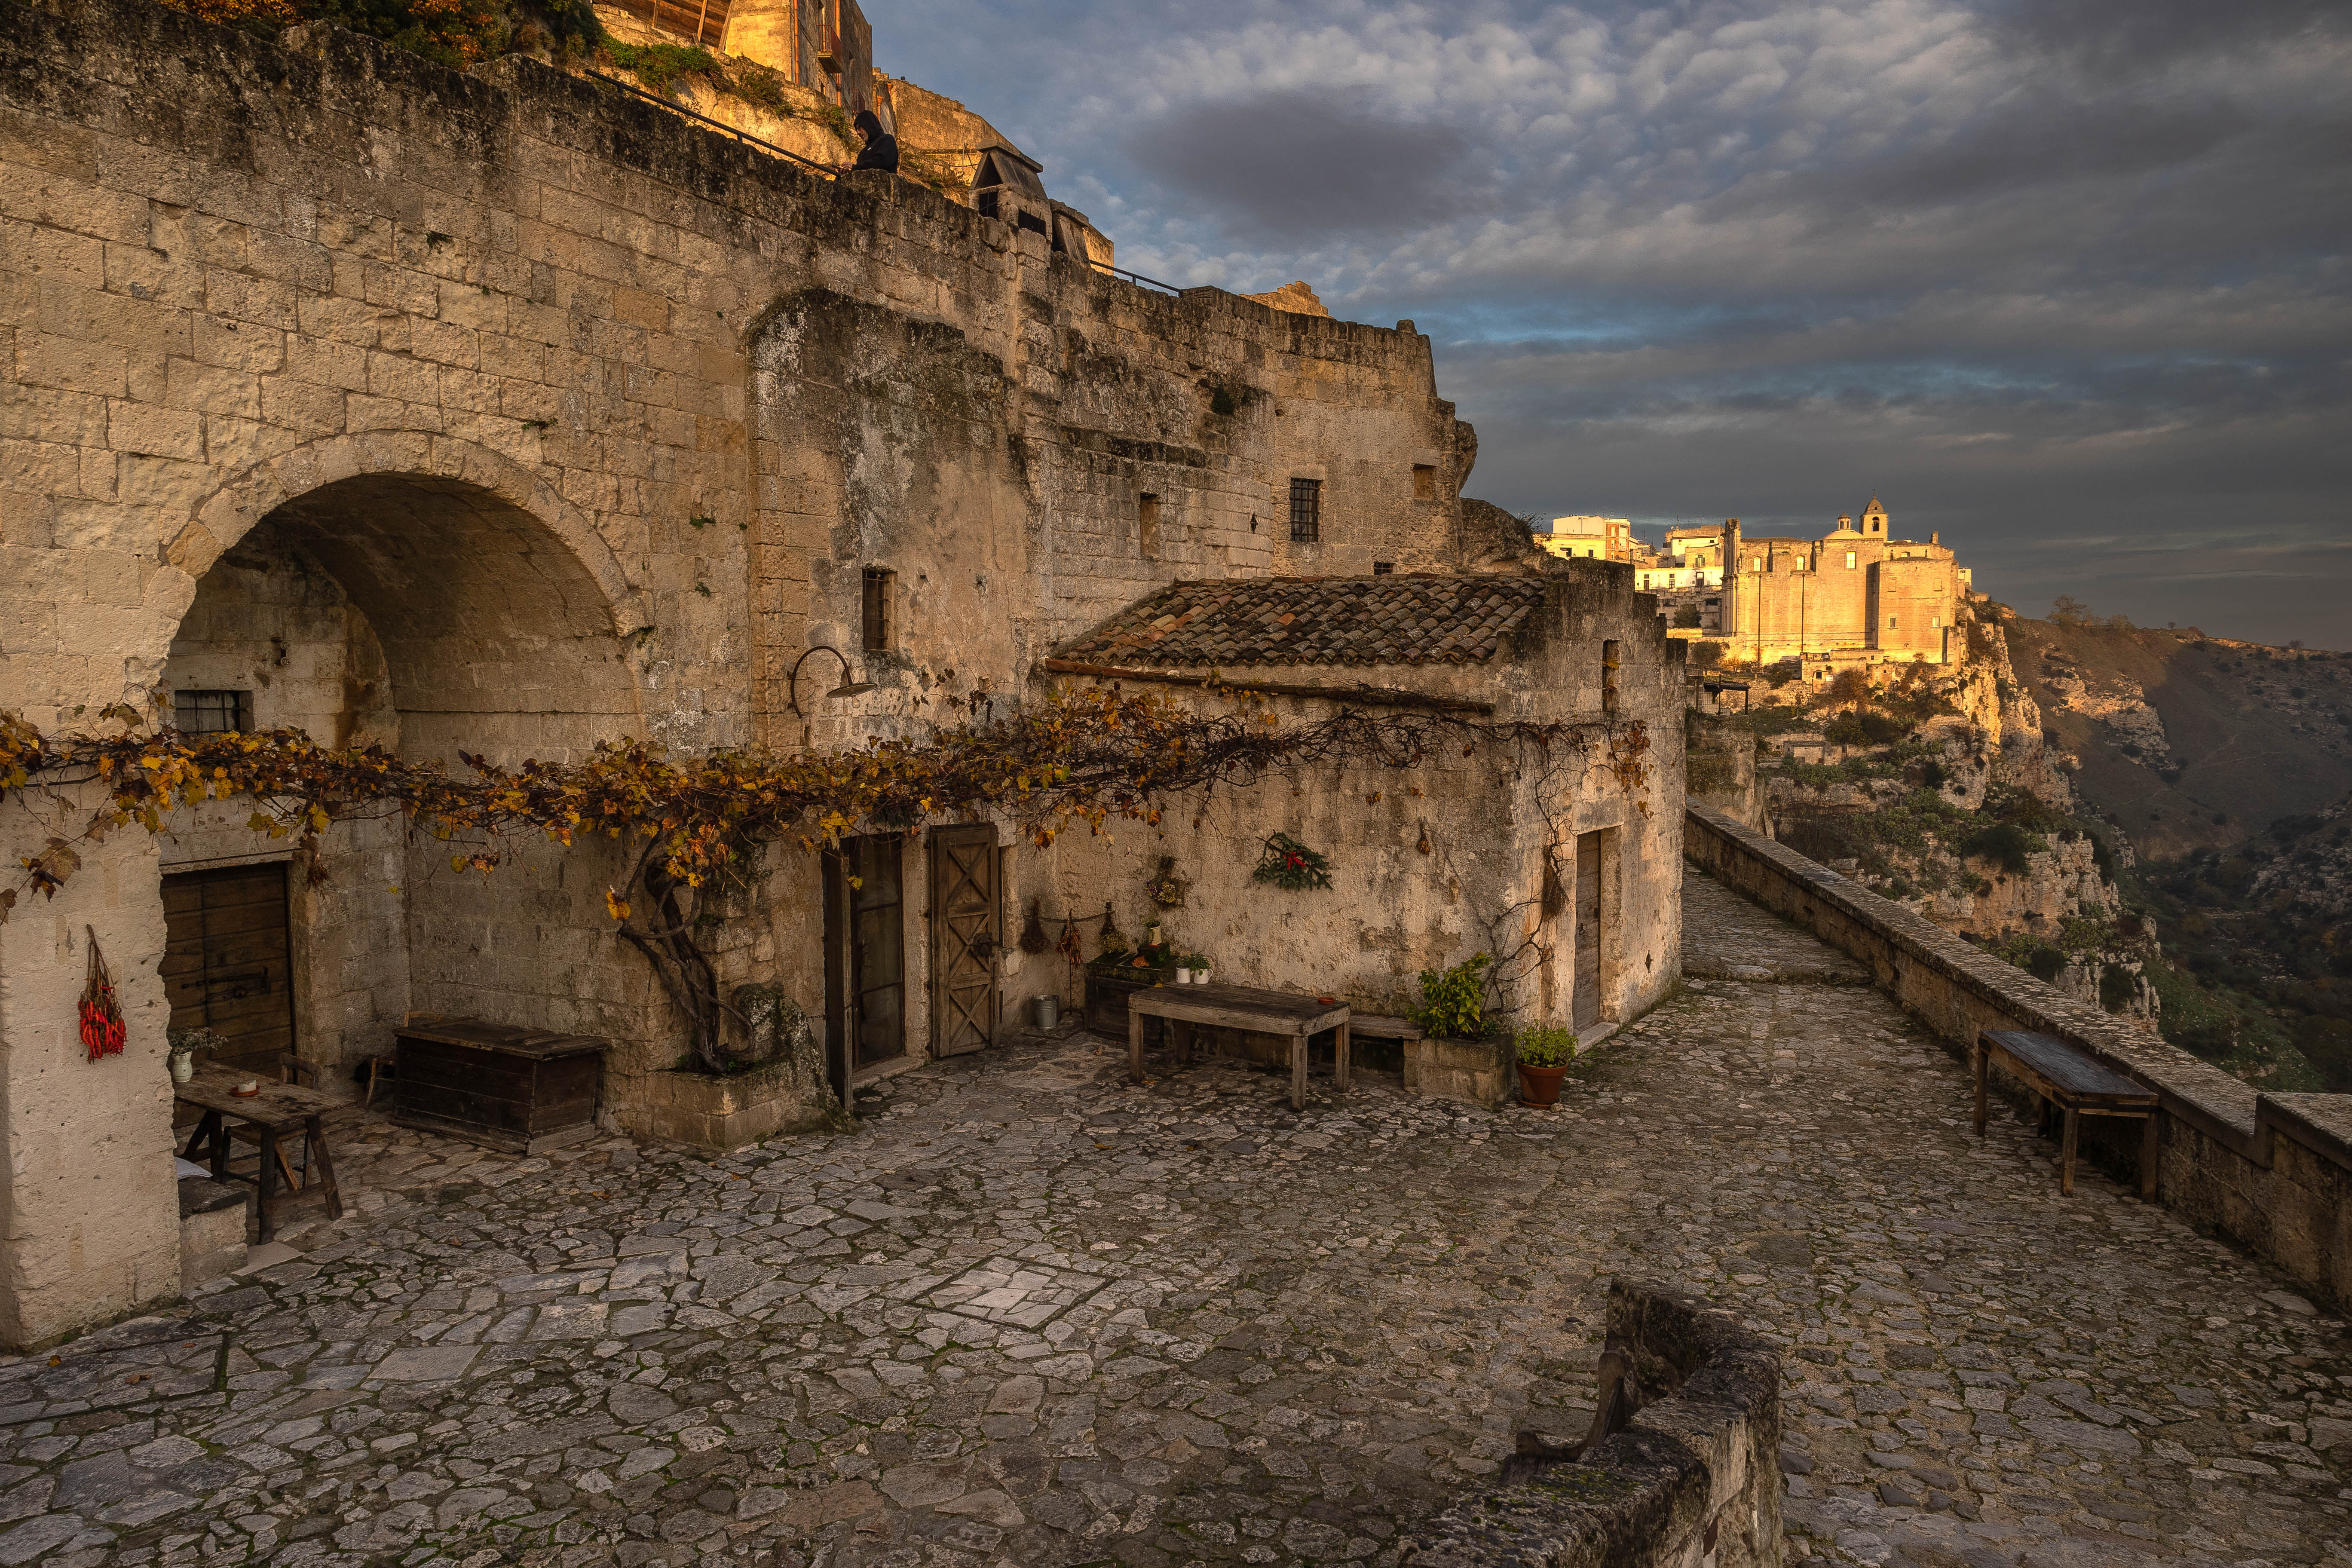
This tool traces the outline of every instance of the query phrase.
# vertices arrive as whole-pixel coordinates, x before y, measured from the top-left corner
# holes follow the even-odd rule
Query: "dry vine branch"
[[[761,846],[783,839],[830,847],[856,829],[913,832],[928,820],[1001,811],[1042,847],[1076,823],[1097,831],[1112,817],[1157,822],[1166,795],[1251,784],[1275,767],[1361,765],[1405,770],[1490,742],[1532,749],[1547,759],[1567,745],[1588,761],[1597,743],[1622,787],[1638,800],[1648,781],[1646,730],[1639,723],[1496,723],[1443,713],[1342,710],[1316,721],[1281,726],[1245,688],[1208,688],[1238,702],[1234,711],[1207,715],[1163,695],[1129,695],[1117,686],[1057,689],[1013,716],[942,727],[928,739],[876,741],[851,752],[772,754],[738,749],[675,759],[657,745],[632,740],[604,743],[581,763],[527,762],[510,769],[460,752],[468,777],[371,745],[327,749],[297,730],[195,735],[144,728],[146,716],[120,705],[100,716],[123,727],[116,735],[46,735],[15,713],[0,713],[0,799],[40,787],[96,783],[107,796],[76,841],[55,837],[21,861],[24,886],[51,897],[80,864],[77,847],[131,823],[163,834],[170,813],[191,803],[250,796],[255,831],[311,844],[335,821],[399,814],[415,833],[452,844],[452,868],[492,870],[519,834],[570,845],[580,833],[631,841],[641,848],[627,887],[608,890],[608,909],[626,939],[646,954],[692,1023],[698,1055],[719,1066],[722,1015],[715,972],[694,938],[709,883],[743,879]],[[646,898],[657,926],[630,927],[633,896]],[[0,920],[19,896],[0,889]]]

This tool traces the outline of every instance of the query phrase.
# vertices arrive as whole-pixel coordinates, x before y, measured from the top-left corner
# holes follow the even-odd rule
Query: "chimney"
[[[1939,531],[1931,531],[1930,542],[1931,545],[1936,545],[1939,544]]]

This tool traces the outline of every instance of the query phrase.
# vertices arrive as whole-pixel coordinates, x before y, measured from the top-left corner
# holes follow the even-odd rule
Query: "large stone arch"
[[[158,605],[176,620],[194,593],[194,584],[224,552],[279,506],[339,482],[373,476],[401,476],[467,484],[528,514],[570,551],[611,606],[613,633],[622,637],[652,622],[651,595],[630,576],[594,521],[533,468],[489,447],[433,432],[388,430],[334,436],[298,446],[237,470],[191,509],[189,521],[162,548],[163,562],[186,577],[180,604]]]
[[[646,690],[636,657],[637,601],[602,537],[520,465],[466,445],[363,437],[320,444],[250,471],[213,497],[173,545],[178,563],[201,571],[159,673],[167,713],[176,694],[205,690],[232,696],[252,729],[297,728],[329,744],[364,740],[463,775],[462,752],[505,763],[579,761],[598,743],[647,732]],[[619,875],[619,847],[598,838],[562,850],[527,835],[501,841],[502,864],[488,877],[452,867],[452,847],[390,817],[341,822],[293,856],[285,876],[283,955],[299,1055],[325,1076],[390,1049],[392,1028],[409,1012],[576,1029],[628,1043],[647,1034],[647,975],[618,949],[601,889]],[[184,809],[162,851],[170,954],[165,972],[176,1027],[213,1026],[206,991],[187,980],[193,896],[260,849],[245,824],[250,807],[236,802]],[[245,974],[261,960],[233,950],[219,967]],[[242,942],[255,916],[241,903],[231,939]],[[198,938],[204,973],[214,968],[208,937]]]

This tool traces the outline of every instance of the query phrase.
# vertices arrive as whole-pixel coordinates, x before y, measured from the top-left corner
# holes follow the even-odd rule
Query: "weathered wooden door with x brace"
[[[993,826],[982,824],[935,829],[930,836],[930,909],[931,1051],[940,1058],[978,1050],[993,1043],[999,1025],[1000,1003],[995,962],[1002,936],[998,839]]]

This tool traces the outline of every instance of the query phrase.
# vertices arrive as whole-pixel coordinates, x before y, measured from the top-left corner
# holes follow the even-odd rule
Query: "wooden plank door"
[[[220,1065],[276,1080],[283,1054],[294,1050],[295,1037],[289,962],[290,947],[285,864],[278,863],[168,875],[163,879],[168,942],[162,968],[173,1030],[209,1027],[228,1041],[211,1058]]]
[[[1578,835],[1576,845],[1574,913],[1574,966],[1570,1026],[1581,1030],[1600,1021],[1601,1009],[1601,863],[1604,836],[1601,831]]]
[[[937,1058],[979,1050],[995,1042],[1001,1005],[994,961],[1002,939],[998,839],[993,826],[983,824],[935,829],[930,836],[930,899],[931,1052]]]

